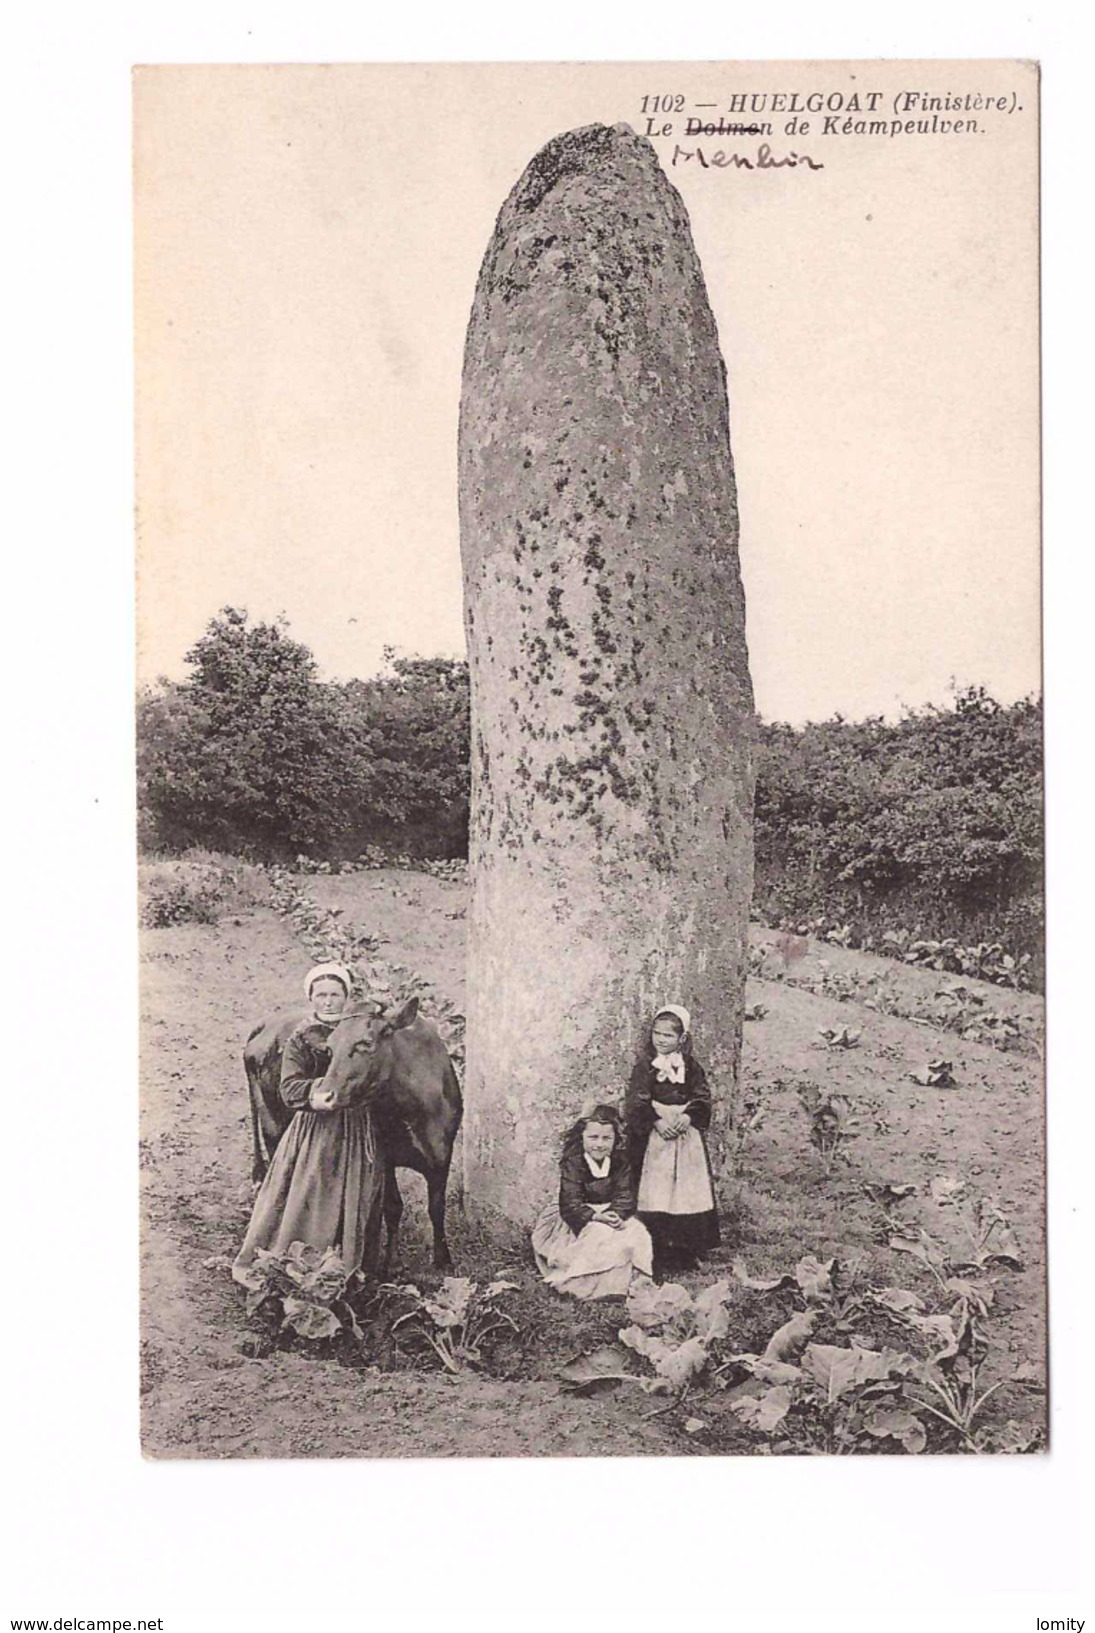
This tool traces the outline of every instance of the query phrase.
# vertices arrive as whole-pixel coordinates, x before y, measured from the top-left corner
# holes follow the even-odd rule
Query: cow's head
[[[331,1061],[325,1076],[324,1087],[333,1092],[336,1103],[345,1105],[368,1097],[371,1090],[377,1087],[390,1060],[390,1051],[382,1046],[393,1033],[412,1024],[417,1017],[419,1002],[415,996],[396,1009],[386,1009],[375,1001],[344,1016],[335,1027],[328,1039]]]

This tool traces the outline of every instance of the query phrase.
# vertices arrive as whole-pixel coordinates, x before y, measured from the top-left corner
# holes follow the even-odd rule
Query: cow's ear
[[[412,1024],[417,1018],[419,1007],[419,999],[415,995],[397,1010],[387,1016],[388,1023],[393,1031],[404,1028]]]

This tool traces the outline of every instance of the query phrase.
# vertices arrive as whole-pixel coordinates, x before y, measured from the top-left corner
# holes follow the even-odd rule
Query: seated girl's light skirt
[[[619,1229],[591,1221],[576,1235],[562,1218],[557,1205],[552,1203],[543,1210],[532,1230],[531,1239],[538,1267],[548,1284],[579,1299],[592,1299],[625,1295],[635,1271],[652,1276],[652,1241],[644,1225],[635,1217],[628,1217]],[[594,1212],[606,1212],[610,1204],[594,1205]]]
[[[719,1243],[717,1214],[706,1144],[700,1131],[692,1126],[681,1137],[665,1140],[653,1131],[649,1137],[643,1162],[638,1195],[638,1211],[661,1243],[672,1250],[699,1253]],[[654,1103],[654,1110],[660,1118],[680,1108]]]

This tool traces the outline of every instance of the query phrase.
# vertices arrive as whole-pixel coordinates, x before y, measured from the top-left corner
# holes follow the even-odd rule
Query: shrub
[[[485,1341],[489,1335],[502,1329],[518,1330],[513,1318],[499,1307],[499,1302],[507,1293],[518,1290],[516,1283],[497,1278],[484,1288],[470,1278],[447,1276],[435,1292],[424,1292],[413,1284],[386,1284],[379,1291],[412,1301],[411,1307],[392,1323],[392,1333],[410,1323],[408,1330],[448,1374],[457,1374],[483,1364]]]
[[[168,879],[153,879],[143,890],[142,922],[149,927],[166,927],[185,923],[216,924],[220,916],[219,894],[216,889],[184,878]]]
[[[350,1301],[362,1282],[359,1271],[348,1272],[335,1248],[321,1250],[296,1240],[282,1253],[256,1248],[254,1262],[240,1277],[248,1291],[246,1307],[249,1316],[268,1303],[274,1304],[280,1318],[280,1328],[310,1340],[330,1339],[345,1330],[361,1343],[364,1336]],[[229,1261],[217,1259],[207,1261],[208,1267],[219,1267]]]
[[[958,692],[950,710],[931,707],[908,713],[897,723],[835,719],[797,728],[773,723],[761,726],[756,803],[756,915],[771,924],[802,923],[833,929],[846,946],[878,942],[887,930],[909,929],[912,938],[999,946],[1016,961],[1028,953],[1030,980],[1041,984],[1043,931],[1042,707],[1030,699],[1002,708],[980,687]]]
[[[216,924],[224,913],[242,911],[267,898],[270,888],[259,871],[234,859],[197,851],[179,858],[144,864],[140,871],[141,922],[150,927],[166,927],[187,923]]]
[[[311,650],[290,638],[283,622],[250,624],[246,611],[225,607],[188,654],[189,677],[181,683],[161,682],[141,693],[137,711],[139,831],[143,847],[174,853],[195,844],[267,861],[287,860],[300,853],[326,861],[348,859],[377,844],[422,856],[456,857],[467,852],[470,723],[467,663],[457,660],[386,657],[391,673],[365,681],[321,682]]]

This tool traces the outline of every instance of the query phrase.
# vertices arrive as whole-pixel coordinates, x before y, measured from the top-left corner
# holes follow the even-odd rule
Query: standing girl
[[[532,1243],[538,1267],[549,1285],[583,1300],[623,1295],[636,1273],[648,1277],[653,1273],[651,1236],[635,1216],[635,1195],[631,1169],[618,1113],[610,1106],[598,1105],[578,1119],[563,1139],[558,1204],[551,1203],[542,1212],[532,1231]]]
[[[631,1074],[625,1109],[633,1169],[639,1175],[638,1212],[653,1238],[657,1271],[694,1268],[698,1256],[719,1243],[719,1231],[710,1164],[704,1135],[711,1121],[711,1093],[705,1072],[691,1051],[689,1010],[675,1005],[664,1005],[653,1017],[649,1047],[641,1054]]]
[[[276,1150],[254,1204],[251,1221],[232,1272],[236,1280],[248,1286],[256,1248],[283,1254],[295,1240],[317,1249],[337,1248],[347,1271],[375,1272],[379,1254],[385,1169],[378,1152],[372,1114],[365,1104],[337,1105],[323,1081],[332,1056],[327,1042],[345,1009],[353,985],[350,971],[338,963],[314,966],[303,983],[313,1011],[291,1034],[284,1049],[280,1086],[282,1100],[296,1112]]]

